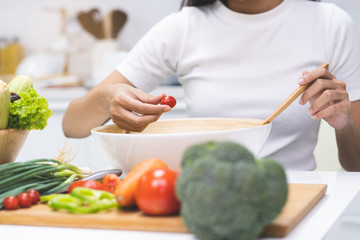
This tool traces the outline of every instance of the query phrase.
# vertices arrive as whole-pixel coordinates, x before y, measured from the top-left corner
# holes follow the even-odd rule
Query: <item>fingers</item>
[[[350,108],[351,103],[347,101],[341,101],[341,102],[333,104],[311,116],[312,119],[325,119],[332,117],[332,116],[341,115],[341,114],[345,116],[346,118],[347,113]],[[335,124],[340,124],[335,121],[334,125]],[[334,124],[329,124],[332,125]]]
[[[117,111],[112,117],[113,122],[120,128],[123,129],[136,132],[140,132],[144,130],[149,124],[158,120],[161,115],[139,115],[133,112],[122,109],[121,111]]]
[[[336,129],[339,129],[346,125],[350,117],[351,109],[351,102],[349,101],[348,94],[345,83],[336,79],[336,77],[329,72],[325,67],[320,67],[310,72],[304,71],[298,81],[299,84],[309,84],[309,86],[299,99],[299,103],[303,105],[310,101],[311,107],[307,110],[312,119],[323,119]]]
[[[115,106],[114,112],[119,108],[123,108],[129,111],[144,115],[159,115],[172,109],[169,106],[165,105],[159,105],[161,98],[166,94],[161,94],[157,96],[153,96],[146,93],[138,89],[134,88],[130,88],[125,91],[121,92],[112,99],[111,106]]]
[[[156,105],[148,103],[144,103],[138,100],[130,98],[128,98],[123,100],[123,106],[126,106],[126,109],[130,110],[139,114],[150,115],[159,115],[165,112],[167,112],[171,110],[172,109],[168,106],[162,105]]]
[[[336,114],[342,112],[347,112],[348,103],[350,103],[351,102],[347,101],[348,97],[348,93],[344,90],[329,90],[329,89],[324,91],[321,95],[312,102],[311,101],[311,106],[308,110],[308,112],[312,117],[313,119],[324,118],[328,117],[332,114]]]
[[[346,93],[346,86],[344,82],[334,79],[335,80],[321,79],[316,80],[318,81],[313,82],[313,84],[308,88],[306,90],[303,94],[299,99],[299,103],[303,105],[309,101],[312,103],[311,99],[315,99],[322,95],[327,90],[336,90],[344,92],[345,91]],[[330,93],[334,93],[329,96],[326,97],[331,97],[331,96],[336,93],[330,92]],[[329,94],[329,92],[326,92],[326,94]]]
[[[169,106],[165,105],[159,105],[160,101],[166,94],[161,94],[157,96],[153,96],[146,93],[138,89],[131,87],[126,86],[122,86],[119,90],[115,90],[116,94],[111,101],[109,108],[110,115],[114,123],[119,127],[127,130],[139,132],[143,130],[147,125],[158,120],[162,113],[172,110]]]
[[[318,79],[318,78],[329,79],[333,79],[334,77],[327,69],[321,66],[310,72],[304,71],[302,77],[298,79],[298,84],[301,85],[307,84],[312,82]]]
[[[159,104],[161,100],[167,94],[163,93],[157,96],[153,96],[142,91],[138,89],[133,89],[133,95],[134,99],[136,99],[144,103],[155,104]]]

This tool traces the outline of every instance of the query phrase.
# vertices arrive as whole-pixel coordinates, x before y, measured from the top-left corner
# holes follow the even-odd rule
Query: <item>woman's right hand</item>
[[[161,100],[165,93],[158,96],[152,96],[134,87],[125,77],[115,70],[105,80],[95,87],[84,96],[74,99],[69,105],[64,115],[62,123],[64,136],[74,138],[82,138],[90,135],[92,128],[102,125],[111,117],[114,123],[121,128],[130,131],[141,132],[148,124],[157,121],[162,113],[170,111],[170,107],[166,105],[160,105]]]
[[[145,129],[147,125],[158,120],[162,113],[170,111],[170,107],[166,105],[158,105],[166,94],[161,94],[157,96],[150,95],[126,83],[111,83],[104,86],[105,90],[104,99],[113,122],[120,128],[131,131],[140,132]]]

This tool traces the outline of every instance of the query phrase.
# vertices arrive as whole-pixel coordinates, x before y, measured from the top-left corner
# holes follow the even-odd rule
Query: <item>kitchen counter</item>
[[[326,194],[323,198],[291,232],[287,236],[284,240],[302,240],[306,239],[313,240],[321,240],[352,199],[360,189],[360,185],[353,183],[360,182],[360,173],[348,172],[320,172],[298,171],[287,171],[288,183],[308,183],[327,184],[328,186]],[[19,239],[49,239],[53,240],[62,239],[85,239],[89,240],[110,239],[118,239],[135,240],[144,239],[149,240],[153,239],[160,240],[195,240],[196,238],[191,234],[183,234],[156,232],[134,231],[108,230],[69,228],[41,227],[6,225],[0,225],[1,239],[12,240]],[[270,238],[265,239],[270,240]]]

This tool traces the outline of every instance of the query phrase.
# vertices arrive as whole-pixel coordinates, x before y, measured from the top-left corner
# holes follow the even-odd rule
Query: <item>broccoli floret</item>
[[[244,159],[242,160],[253,163],[255,159],[252,153],[247,149],[243,146],[233,142],[223,142],[220,144],[214,141],[209,141],[209,142],[197,144],[190,147],[185,152],[182,161],[182,166],[183,168],[192,164],[197,160],[203,156],[212,155],[217,159],[223,161],[236,162],[240,159]]]
[[[281,165],[270,159],[255,160],[254,156],[244,147],[236,143],[230,142],[213,142],[194,145],[186,150],[182,162],[183,169],[177,180],[177,194],[181,202],[181,214],[188,229],[196,235],[200,240],[242,239],[247,240],[256,239],[268,223],[279,214],[287,199],[287,185],[286,176]]]

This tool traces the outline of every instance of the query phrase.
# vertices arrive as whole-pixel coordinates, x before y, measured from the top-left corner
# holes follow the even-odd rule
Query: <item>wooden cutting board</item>
[[[70,214],[66,212],[58,211],[53,211],[45,204],[39,204],[26,209],[21,209],[10,211],[4,210],[0,211],[0,224],[26,225],[41,226],[84,228],[113,229],[126,230],[154,231],[167,232],[175,232],[184,233],[188,232],[186,227],[180,216],[173,216],[155,217],[147,216],[136,210],[128,211],[118,210],[114,209],[110,211],[93,214]],[[264,230],[262,236],[267,237],[283,237],[293,229],[303,218],[319,201],[325,194],[327,185],[321,184],[289,184],[289,193],[288,200],[281,213]]]

